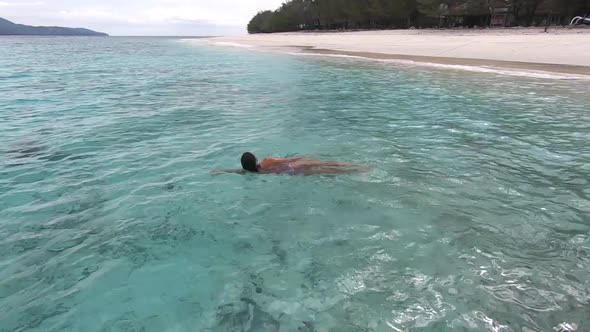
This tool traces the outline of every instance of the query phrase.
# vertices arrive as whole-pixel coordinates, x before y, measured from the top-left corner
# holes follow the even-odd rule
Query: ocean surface
[[[459,331],[550,331],[561,322],[576,323],[581,331],[590,330],[590,98],[588,81],[512,76],[348,59],[277,54],[163,38],[2,38],[0,47],[0,331]],[[312,154],[314,158],[371,164],[375,168],[369,173],[341,176],[210,175],[215,168],[239,168],[240,154],[250,150],[261,157]]]

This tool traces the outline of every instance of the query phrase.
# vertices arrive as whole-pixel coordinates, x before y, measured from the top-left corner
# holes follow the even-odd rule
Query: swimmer
[[[260,163],[255,155],[249,152],[242,154],[241,160],[242,170],[215,170],[210,173],[214,175],[227,173],[246,174],[250,173],[257,174],[277,174],[300,175],[325,175],[348,174],[364,171],[370,169],[367,165],[330,161],[325,161],[309,160],[307,156],[300,156],[288,158],[273,158],[275,157],[266,158]]]

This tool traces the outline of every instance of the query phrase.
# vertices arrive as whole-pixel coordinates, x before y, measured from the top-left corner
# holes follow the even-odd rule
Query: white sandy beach
[[[516,29],[446,30],[406,30],[314,33],[316,32],[264,34],[230,37],[221,37],[211,38],[210,42],[228,45],[245,45],[255,47],[272,49],[291,48],[295,47],[304,52],[341,54],[383,59],[395,59],[456,65],[485,65],[590,75],[590,29],[551,28],[549,33],[543,33],[543,28],[514,28]]]

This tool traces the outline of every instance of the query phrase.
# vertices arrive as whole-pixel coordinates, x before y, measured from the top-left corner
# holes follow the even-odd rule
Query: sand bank
[[[590,75],[590,29],[550,29],[550,33],[543,33],[541,28],[521,29],[441,30],[402,30],[346,32],[319,32],[264,34],[229,37],[209,38],[209,42],[225,45],[239,45],[270,49],[289,49],[307,53],[347,55],[378,59],[403,60],[451,65],[484,66],[565,73],[569,74]]]

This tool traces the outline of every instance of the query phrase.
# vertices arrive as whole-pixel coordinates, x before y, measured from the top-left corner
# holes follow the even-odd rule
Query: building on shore
[[[427,23],[425,27],[433,27],[437,26],[443,28],[468,27],[501,27],[534,26],[554,25],[567,25],[573,17],[590,13],[590,0],[588,3],[571,1],[571,5],[566,6],[558,0],[546,0],[522,2],[517,2],[509,0],[454,0],[448,4],[440,5],[436,10],[422,11],[423,16],[420,21]]]

